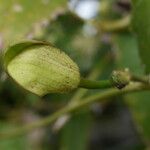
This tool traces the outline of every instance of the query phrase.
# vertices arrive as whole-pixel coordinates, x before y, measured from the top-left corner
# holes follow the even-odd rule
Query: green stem
[[[150,84],[150,76],[146,76],[134,75],[132,74],[131,76],[131,80],[134,81],[142,82],[146,84]]]
[[[93,22],[93,24],[94,24],[98,27],[96,28],[100,28],[101,31],[106,32],[112,32],[119,31],[125,29],[130,25],[131,20],[131,16],[130,14],[120,19],[116,20],[109,20],[107,21],[103,20],[100,22]]]
[[[129,85],[128,86],[121,90],[114,88],[109,89],[104,91],[105,92],[100,92],[98,93],[83,99],[80,101],[79,102],[70,104],[51,115],[39,121],[35,122],[32,123],[16,129],[17,130],[9,131],[8,131],[4,133],[0,133],[0,140],[10,138],[24,134],[32,130],[40,127],[45,126],[51,123],[61,116],[67,113],[72,112],[80,108],[88,105],[96,101],[101,101],[110,97],[120,95],[126,93],[138,91],[146,90],[150,89],[150,86],[144,85],[146,84],[138,83],[133,83]]]
[[[102,57],[98,63],[94,66],[92,71],[91,72],[87,77],[88,79],[92,79],[94,80],[98,78],[99,75],[100,77],[105,68],[107,68],[108,65],[110,65],[108,64],[112,62],[113,56],[109,53],[110,54],[106,54],[104,57],[102,54],[101,58]],[[89,89],[83,89],[81,88],[77,90],[77,91],[70,100],[69,103],[71,103],[75,101],[80,101],[81,98],[87,94],[88,90]]]
[[[82,77],[79,85],[79,87],[80,87],[88,89],[98,89],[109,88],[113,86],[112,82],[109,80],[107,80],[95,81],[83,78]]]
[[[88,76],[86,77],[89,79],[94,79],[94,80],[99,76],[101,76],[102,72],[106,69],[109,64],[110,63],[111,63],[113,59],[113,55],[111,53],[107,53],[107,54],[102,55],[104,54],[102,54],[101,58],[98,63],[95,64],[97,65],[94,65],[92,70]],[[74,93],[74,94],[70,100],[69,101],[69,105],[73,105],[70,103],[75,103],[81,101],[83,96],[85,96],[88,92],[89,90],[88,89],[80,88]],[[61,116],[56,120],[56,124],[53,125],[55,126],[53,126],[57,131],[61,129],[69,120],[71,118],[71,114],[69,113],[66,114]],[[68,118],[60,125],[60,123],[58,128],[57,126],[57,120],[59,123],[59,119],[60,120],[63,118],[66,117]]]

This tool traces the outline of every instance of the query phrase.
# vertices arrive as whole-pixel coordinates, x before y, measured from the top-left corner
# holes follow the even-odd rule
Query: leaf
[[[129,33],[121,33],[123,34],[116,35],[114,38],[114,44],[117,51],[118,57],[117,65],[119,68],[126,67],[130,68],[131,71],[136,74],[142,74],[144,73],[144,69],[142,68],[141,63],[138,52],[138,45],[133,35]],[[124,98],[129,107],[134,119],[136,122],[138,127],[137,129],[139,133],[143,134],[145,140],[150,141],[150,112],[149,114],[150,106],[150,100],[149,102],[150,93],[148,92],[140,92],[142,93],[128,94],[124,97]]]
[[[91,117],[89,111],[87,112],[81,112],[81,111],[78,113],[73,115],[71,119],[69,121],[65,126],[62,131],[61,144],[61,150],[85,150],[87,149],[86,145],[87,146],[89,131],[90,124],[91,120]]]
[[[115,36],[114,37],[114,44],[117,56],[117,67],[121,69],[124,68],[129,68],[132,72],[136,73],[140,74],[138,73],[142,74],[144,70],[144,68],[142,68],[142,66],[141,61],[139,56],[137,43],[134,37],[129,33],[121,33],[123,34],[119,34]]]
[[[2,140],[0,142],[0,149],[3,150],[27,150],[28,147],[29,149],[29,145],[27,143],[27,139],[23,136],[19,137],[16,137],[12,139]],[[15,124],[11,123],[11,124],[7,122],[0,122],[0,130],[1,132],[11,129],[11,131],[14,127],[15,129]]]
[[[30,31],[35,25],[36,24],[44,20],[45,20],[49,19],[50,15],[59,7],[60,9],[60,6],[65,6],[65,5],[67,1],[65,0],[40,0],[33,1],[29,0],[11,0],[7,1],[5,0],[1,0],[0,5],[0,14],[1,18],[0,21],[0,33],[3,37],[5,44],[13,43],[14,41],[19,40],[30,34]]]
[[[147,73],[150,73],[150,60],[149,62],[150,54],[150,0],[134,0],[133,3],[133,11],[132,24],[133,30],[136,34],[139,45],[140,54],[143,62],[145,64],[145,68]]]

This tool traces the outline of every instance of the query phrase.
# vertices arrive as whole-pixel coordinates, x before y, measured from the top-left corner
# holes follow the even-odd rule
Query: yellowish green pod
[[[47,95],[45,94],[52,93],[61,93],[68,92],[78,87],[78,86],[80,82],[80,76],[79,69],[76,63],[66,54],[60,50],[49,43],[45,42],[35,41],[25,41],[20,43],[10,46],[7,50],[4,57],[4,62],[6,70],[10,77],[14,79],[17,83],[27,90],[40,96]]]

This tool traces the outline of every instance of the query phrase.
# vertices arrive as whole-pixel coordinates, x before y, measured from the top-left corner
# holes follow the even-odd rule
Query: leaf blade
[[[150,12],[149,13],[150,7],[150,1],[148,0],[134,0],[133,3],[133,9],[132,26],[133,30],[135,33],[136,34],[139,45],[140,54],[143,62],[145,65],[145,69],[147,73],[150,73],[150,60],[149,62],[150,54],[149,50],[150,46],[150,16],[149,18]]]

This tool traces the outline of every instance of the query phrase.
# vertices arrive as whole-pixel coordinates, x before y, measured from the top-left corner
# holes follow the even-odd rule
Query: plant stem
[[[63,108],[49,116],[39,121],[35,122],[32,123],[16,129],[17,130],[9,131],[8,131],[4,133],[0,133],[0,140],[10,138],[24,134],[34,129],[45,126],[51,123],[64,114],[75,111],[76,110],[84,106],[86,106],[96,101],[101,101],[110,97],[123,94],[126,93],[138,91],[146,90],[150,89],[150,86],[144,85],[146,84],[138,83],[132,83],[125,88],[121,90],[114,88],[113,88],[106,90],[103,92],[98,93],[83,99],[80,101],[76,103],[72,103]]]
[[[113,56],[111,53],[108,53],[103,56],[102,54],[101,58],[98,63],[95,63],[97,64],[93,66],[93,68],[87,77],[89,79],[93,79],[95,80],[98,76],[100,77],[102,73],[107,67],[111,62],[112,64]],[[53,129],[56,131],[60,130],[69,120],[71,118],[71,114],[70,113],[66,113],[68,114],[62,115],[55,121],[55,122],[53,126]],[[88,92],[89,90],[87,89],[81,88],[77,90],[69,101],[69,105],[71,105],[71,103],[75,103],[81,101],[83,96],[85,96]],[[60,120],[63,118],[68,118],[63,122],[60,126]],[[59,127],[57,124],[59,121]]]
[[[110,32],[119,31],[127,28],[130,24],[131,20],[131,16],[129,15],[126,16],[120,19],[116,20],[111,20],[113,21],[109,20],[107,21],[103,20],[100,22],[93,22],[93,24],[94,24],[98,27],[96,28],[100,28],[101,31],[106,32]]]
[[[134,81],[142,82],[146,84],[150,84],[150,76],[144,76],[136,75],[132,74],[131,76],[131,80]]]
[[[105,68],[108,68],[106,67],[110,64],[108,63],[111,63],[113,58],[112,54],[108,53],[110,54],[105,54],[107,55],[103,56],[102,57],[98,63],[94,66],[92,71],[91,72],[87,77],[88,79],[92,79],[94,80],[98,78],[98,76],[100,77]],[[89,89],[81,89],[83,88],[77,90],[77,91],[70,100],[69,103],[71,103],[75,101],[80,101],[81,98],[87,94],[88,90]]]
[[[79,85],[79,87],[80,87],[88,89],[100,89],[109,88],[113,86],[113,85],[110,80],[107,80],[95,81],[83,78],[82,77]]]

